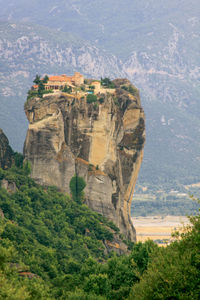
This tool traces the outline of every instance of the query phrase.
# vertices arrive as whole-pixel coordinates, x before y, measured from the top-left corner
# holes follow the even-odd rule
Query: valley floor
[[[153,240],[154,241],[160,245],[163,246],[169,243],[172,239],[171,234],[176,230],[180,230],[181,227],[183,227],[183,223],[185,225],[189,224],[189,221],[187,217],[183,216],[169,216],[171,215],[163,217],[164,216],[158,216],[136,217],[132,218],[133,224],[136,230],[137,238],[138,243],[139,241],[143,242],[149,239]]]

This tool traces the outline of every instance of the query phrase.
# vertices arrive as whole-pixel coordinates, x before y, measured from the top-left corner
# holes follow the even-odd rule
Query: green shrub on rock
[[[74,175],[70,181],[69,188],[70,186],[70,192],[71,190],[73,200],[79,203],[81,203],[83,200],[84,195],[83,192],[84,187],[85,189],[86,184],[84,178],[80,177],[76,175],[75,176]]]
[[[87,103],[93,103],[97,101],[97,96],[92,94],[88,94],[87,97]]]

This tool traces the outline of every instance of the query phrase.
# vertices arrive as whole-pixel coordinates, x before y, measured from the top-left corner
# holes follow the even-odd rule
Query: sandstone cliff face
[[[84,177],[87,184],[85,191],[86,203],[94,210],[102,214],[114,222],[125,236],[134,241],[135,239],[135,231],[132,224],[130,216],[130,209],[135,185],[143,155],[143,148],[145,137],[144,113],[140,103],[139,95],[137,91],[132,94],[120,87],[131,84],[128,80],[114,80],[117,87],[114,94],[105,93],[98,96],[105,99],[102,104],[88,104],[85,97],[78,96],[61,93],[46,96],[42,100],[37,98],[29,100],[25,107],[25,112],[30,123],[24,147],[24,157],[32,163],[32,177],[39,183],[45,185],[56,185],[62,190],[69,193],[69,183],[71,178],[75,173],[80,176]]]
[[[5,169],[11,167],[13,160],[13,152],[10,146],[9,147],[9,142],[7,138],[3,132],[1,128],[0,130],[0,168]]]

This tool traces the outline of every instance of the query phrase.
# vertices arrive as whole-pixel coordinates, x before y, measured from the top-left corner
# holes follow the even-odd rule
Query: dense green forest
[[[151,241],[144,243],[127,243],[128,247],[127,253],[120,255],[116,253],[106,251],[106,241],[112,243],[115,237],[120,235],[117,227],[100,215],[92,211],[84,204],[82,190],[84,186],[83,182],[79,194],[72,193],[72,197],[59,192],[56,187],[43,187],[38,185],[29,177],[30,167],[28,163],[23,166],[19,156],[15,157],[16,165],[7,170],[0,169],[0,179],[17,185],[12,192],[0,187],[0,299],[11,299],[15,300],[32,299],[67,299],[74,300],[139,299],[199,299],[200,289],[200,260],[199,256],[200,244],[200,216],[192,217],[193,228],[184,232],[181,237],[177,235],[176,241],[166,248],[160,248]],[[73,192],[73,179],[71,184]]]

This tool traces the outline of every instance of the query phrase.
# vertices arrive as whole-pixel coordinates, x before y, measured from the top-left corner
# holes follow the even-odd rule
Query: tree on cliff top
[[[80,177],[76,175],[74,175],[71,179],[69,185],[73,200],[79,203],[82,203],[84,195],[83,192],[84,187],[85,189],[86,184],[84,178]]]
[[[38,95],[41,99],[42,98],[45,91],[45,86],[44,84],[48,82],[49,78],[47,75],[43,76],[45,77],[41,79],[41,77],[37,74],[33,82],[38,85]]]
[[[101,85],[104,87],[113,89],[111,88],[115,88],[115,84],[109,79],[111,78],[106,78],[108,77],[104,78],[101,78]]]
[[[33,82],[36,84],[39,84],[41,80],[39,75],[37,74]]]

